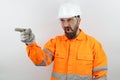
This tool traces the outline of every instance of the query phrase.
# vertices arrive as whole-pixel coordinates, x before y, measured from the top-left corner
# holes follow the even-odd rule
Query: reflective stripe
[[[93,72],[102,71],[103,70],[107,70],[107,66],[101,66],[103,67],[95,68],[94,67]]]
[[[46,64],[46,56],[44,56],[44,61],[39,64],[34,64],[37,66],[45,66]]]
[[[61,74],[53,72],[52,73],[52,77],[56,78],[60,80],[66,80],[66,75],[65,74]]]
[[[42,50],[50,57],[51,63],[53,61],[53,57],[51,52],[45,48]]]
[[[50,57],[51,63],[53,61],[53,57],[50,51],[44,48],[43,51]],[[34,64],[37,66],[46,66],[46,60],[47,62],[46,57],[45,55],[44,57],[44,61],[39,64]]]
[[[91,80],[92,78],[91,74],[90,76],[85,76],[73,74],[63,74],[52,72],[52,77],[57,78],[59,80]]]
[[[72,74],[68,74],[67,76],[67,80],[91,80],[92,78],[92,76],[85,76]]]
[[[96,80],[107,80],[107,77],[105,75],[104,77],[93,79]]]

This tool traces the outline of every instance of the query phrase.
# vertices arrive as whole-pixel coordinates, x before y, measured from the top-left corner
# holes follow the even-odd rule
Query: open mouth
[[[70,27],[66,27],[65,30],[65,32],[70,33],[72,31]]]

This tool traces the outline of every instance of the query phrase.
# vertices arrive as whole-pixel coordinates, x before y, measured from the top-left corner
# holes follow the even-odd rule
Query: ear
[[[78,18],[78,22],[80,25],[81,19],[81,18]]]

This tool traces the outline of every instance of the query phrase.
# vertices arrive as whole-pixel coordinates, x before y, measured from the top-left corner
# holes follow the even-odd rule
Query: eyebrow
[[[73,19],[72,18],[68,18],[65,20],[69,21]],[[64,21],[64,19],[59,19],[62,21]]]

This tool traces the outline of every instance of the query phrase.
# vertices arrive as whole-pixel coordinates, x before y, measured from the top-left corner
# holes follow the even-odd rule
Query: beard
[[[71,27],[72,26],[68,26],[64,28],[65,34],[68,39],[72,39],[76,38],[77,34],[78,26],[78,24],[76,24],[73,30]],[[70,30],[71,30],[71,32],[66,32]]]

